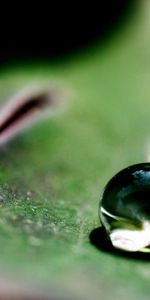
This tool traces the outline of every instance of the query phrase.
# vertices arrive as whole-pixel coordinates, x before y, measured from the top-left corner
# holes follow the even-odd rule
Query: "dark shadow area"
[[[99,227],[97,228],[96,228],[91,232],[89,237],[91,244],[97,248],[99,250],[115,256],[118,256],[129,259],[145,261],[150,261],[150,253],[136,252],[128,252],[122,251],[113,247],[111,243],[108,239],[103,228],[104,227]]]
[[[0,31],[0,41],[1,45],[0,50],[0,63],[7,63],[12,60],[15,61],[27,59],[41,59],[43,58],[57,61],[63,58],[68,58],[68,55],[73,54],[82,49],[85,50],[92,46],[97,41],[103,44],[116,32],[122,30],[123,25],[132,17],[138,6],[139,2],[138,0],[109,0],[92,3],[87,1],[84,7],[73,1],[69,4],[64,2],[60,3],[54,2],[48,3],[48,8],[44,3],[40,3],[40,7],[38,7],[38,2],[33,12],[30,7],[24,7],[19,11],[17,8],[17,14],[6,15],[9,20],[9,26],[5,26],[5,23],[2,24]]]

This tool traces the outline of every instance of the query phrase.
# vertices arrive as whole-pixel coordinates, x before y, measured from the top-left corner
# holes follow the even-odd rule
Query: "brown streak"
[[[12,112],[11,116],[8,117],[8,119],[6,119],[0,127],[0,134],[1,134],[11,126],[18,122],[27,115],[27,117],[30,113],[30,115],[37,110],[41,110],[46,106],[49,104],[52,104],[53,101],[52,100],[48,92],[44,92],[38,95],[35,95],[28,99],[23,103],[21,104],[19,108],[17,106],[16,111]]]

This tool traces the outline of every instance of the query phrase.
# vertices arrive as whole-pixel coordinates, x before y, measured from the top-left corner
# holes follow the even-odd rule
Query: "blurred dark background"
[[[36,3],[32,8],[30,3],[23,4],[15,9],[9,5],[7,13],[3,17],[3,13],[1,10],[1,17],[2,17],[0,29],[1,33],[0,58],[0,63],[5,63],[13,60],[17,60],[29,58],[33,59],[44,58],[49,58],[53,60],[65,57],[69,54],[78,52],[81,48],[86,49],[87,46],[93,44],[97,41],[102,42],[110,37],[115,32],[119,30],[129,17],[131,17],[137,5],[138,0],[108,0],[104,1],[90,2],[83,5],[76,2],[64,3],[54,2],[44,3],[45,2]]]

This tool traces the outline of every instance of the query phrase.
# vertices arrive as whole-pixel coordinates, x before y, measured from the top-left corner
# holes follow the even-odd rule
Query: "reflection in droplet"
[[[99,213],[101,222],[105,229],[113,246],[122,250],[131,251],[139,251],[150,252],[150,184],[150,163],[143,163],[131,166],[121,171],[117,174],[109,181],[104,190],[100,203],[100,209]]]

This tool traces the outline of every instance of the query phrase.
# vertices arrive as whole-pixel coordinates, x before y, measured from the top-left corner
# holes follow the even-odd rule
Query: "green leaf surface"
[[[65,103],[64,109],[52,117],[43,120],[18,136],[12,141],[0,149],[0,266],[1,277],[13,276],[17,280],[38,284],[47,289],[51,287],[70,295],[76,299],[149,299],[150,285],[149,287],[150,267],[149,260],[132,259],[97,249],[90,241],[89,236],[92,230],[100,225],[98,217],[98,207],[100,195],[107,181],[119,170],[131,164],[150,160],[150,140],[149,127],[150,105],[150,38],[149,29],[150,11],[147,3],[142,6],[135,19],[130,23],[128,27],[103,48],[99,46],[85,54],[80,55],[60,64],[43,63],[14,65],[2,69],[0,73],[0,100],[4,102],[19,90],[34,83],[53,83],[64,88],[68,98]]]

